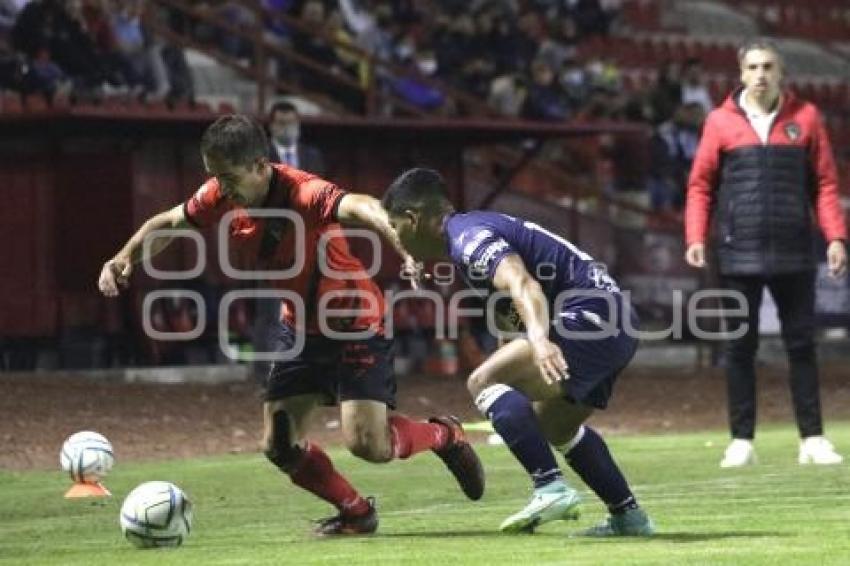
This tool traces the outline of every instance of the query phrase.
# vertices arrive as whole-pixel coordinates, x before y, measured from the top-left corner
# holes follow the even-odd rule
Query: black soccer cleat
[[[464,494],[471,500],[478,500],[483,496],[485,485],[485,474],[480,460],[472,447],[466,439],[464,431],[459,420],[455,416],[431,417],[428,422],[438,423],[448,427],[449,437],[447,445],[439,450],[434,450],[435,454],[441,458],[458,482]]]
[[[374,498],[368,496],[369,509],[367,513],[355,516],[340,514],[329,518],[318,520],[314,529],[314,534],[321,536],[352,535],[364,535],[374,533],[377,529],[379,523]]]

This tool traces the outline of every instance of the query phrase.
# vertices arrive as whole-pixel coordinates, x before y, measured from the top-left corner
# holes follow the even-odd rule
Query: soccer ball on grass
[[[123,534],[133,545],[140,548],[173,547],[180,546],[191,531],[192,515],[192,504],[181,489],[172,483],[161,481],[151,481],[139,485],[128,494],[122,506],[120,514],[120,523]]]

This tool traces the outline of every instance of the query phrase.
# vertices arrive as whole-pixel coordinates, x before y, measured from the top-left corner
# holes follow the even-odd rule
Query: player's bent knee
[[[389,442],[380,442],[377,436],[366,431],[358,431],[358,432],[346,438],[346,445],[351,454],[366,461],[374,463],[381,463],[390,461],[392,458],[392,451]]]
[[[366,461],[373,463],[383,463],[392,460],[390,452],[365,444],[361,444],[357,443],[350,446],[349,447],[350,452],[355,456]]]
[[[489,380],[489,372],[480,368],[476,368],[470,375],[467,380],[467,388],[473,399],[477,397],[479,393],[485,389],[490,385]]]
[[[290,430],[289,418],[286,412],[279,411],[274,414],[273,421],[274,419],[272,433],[266,443],[264,454],[268,460],[285,473],[291,473],[300,461],[304,451],[291,437]]]
[[[289,445],[284,447],[276,446],[270,447],[264,451],[265,457],[282,471],[288,474],[292,472],[300,461],[303,454],[303,449],[297,445]]]

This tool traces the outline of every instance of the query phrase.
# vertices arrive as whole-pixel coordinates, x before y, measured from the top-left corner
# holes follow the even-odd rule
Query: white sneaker
[[[752,441],[744,439],[733,439],[725,451],[724,457],[720,463],[720,468],[725,468],[740,467],[757,463],[757,459]]]
[[[831,442],[822,436],[812,436],[801,440],[798,459],[799,464],[812,464],[827,465],[838,464],[843,461],[843,457],[835,451],[834,447]]]

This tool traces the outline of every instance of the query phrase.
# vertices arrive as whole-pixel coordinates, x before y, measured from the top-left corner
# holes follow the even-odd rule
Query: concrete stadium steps
[[[704,35],[715,35],[719,32],[725,35],[740,37],[754,36],[759,34],[759,28],[758,21],[753,17],[719,2],[707,0],[698,0],[696,1],[681,1],[671,2],[667,4],[669,8],[665,15],[665,23],[685,29],[689,34]]]
[[[186,49],[185,54],[195,87],[196,98],[209,104],[214,108],[219,107],[223,104],[228,104],[238,111],[252,111],[256,108],[257,90],[256,82],[243,79],[238,72],[219,63],[202,52],[192,49]]]

